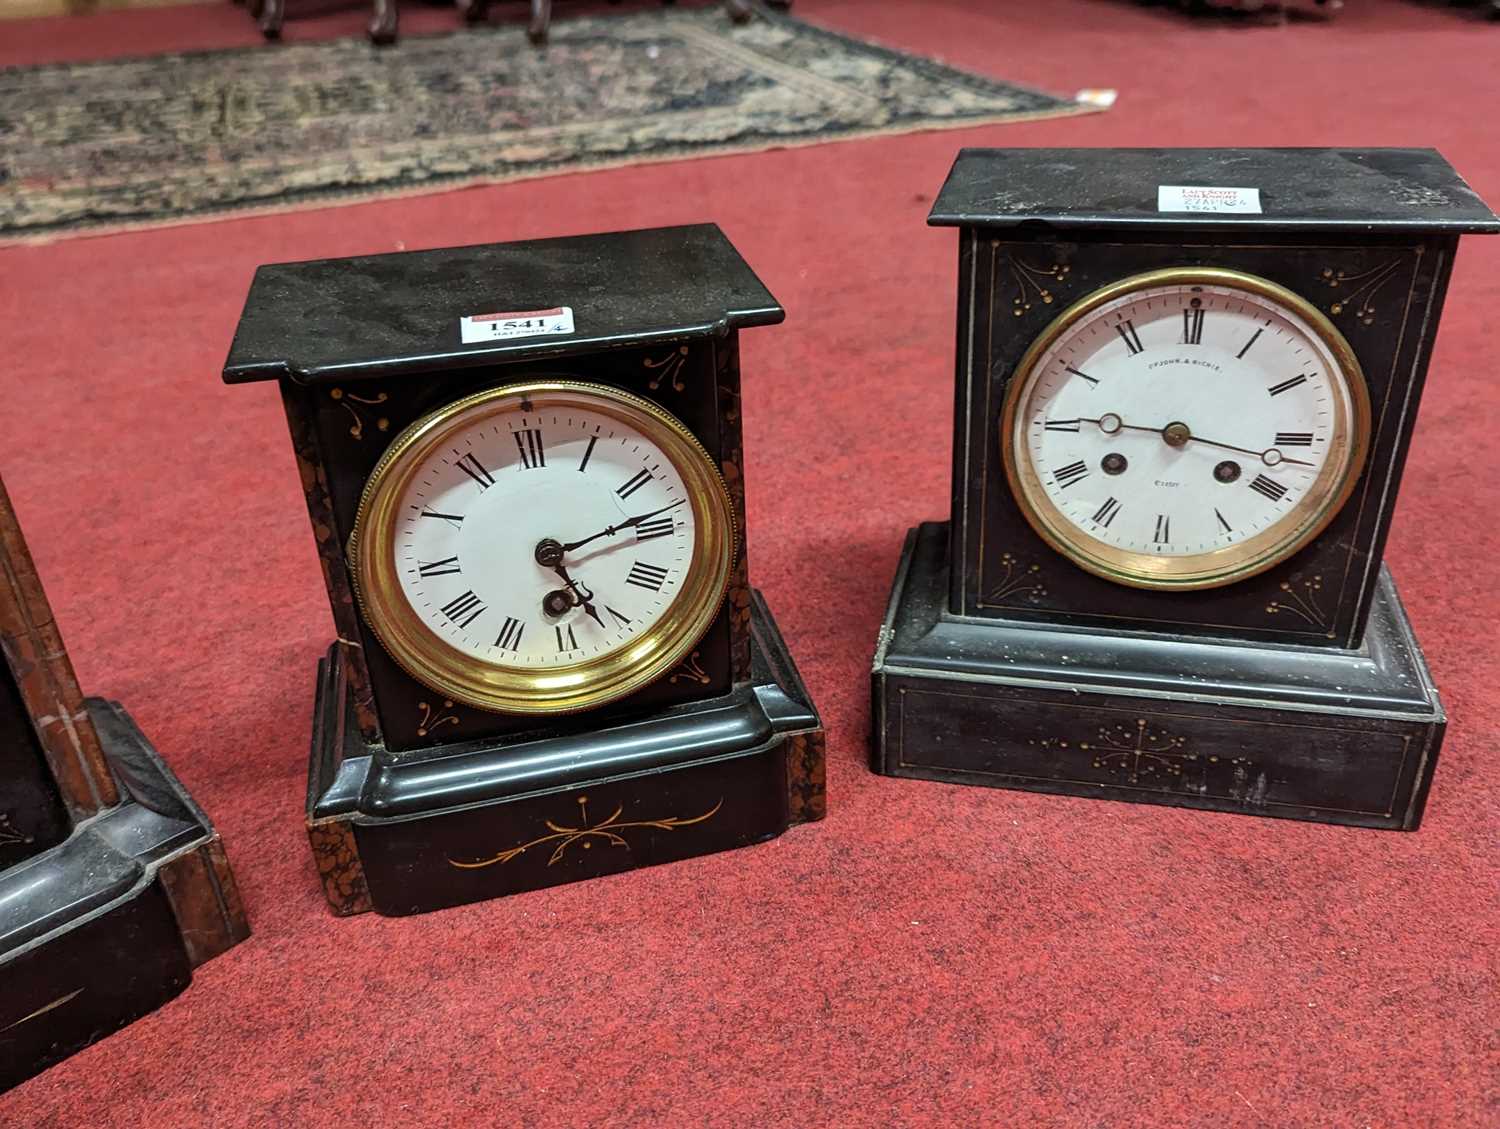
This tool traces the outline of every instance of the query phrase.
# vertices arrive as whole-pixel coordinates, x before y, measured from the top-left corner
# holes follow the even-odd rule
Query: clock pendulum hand
[[[650,518],[680,506],[684,500],[680,500],[661,508],[625,519],[615,525],[608,526],[600,532],[576,541],[560,545],[561,552],[571,552],[593,541],[606,536],[612,536],[626,529],[634,527]]]
[[[1208,439],[1192,433],[1186,424],[1175,422],[1159,427],[1127,424],[1116,413],[1105,413],[1097,418],[1080,417],[1079,422],[1096,424],[1107,434],[1113,435],[1124,429],[1134,430],[1160,434],[1168,445],[1175,447],[1185,446],[1189,441],[1259,457],[1268,467],[1284,463],[1310,467],[1316,464],[1286,456],[1278,449],[1274,447],[1259,451]]]

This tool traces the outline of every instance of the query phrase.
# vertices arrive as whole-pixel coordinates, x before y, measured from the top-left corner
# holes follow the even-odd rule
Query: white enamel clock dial
[[[1060,316],[1023,359],[1010,388],[1000,435],[1008,473],[1024,514],[1047,540],[1083,567],[1121,583],[1149,587],[1204,587],[1226,584],[1264,570],[1293,554],[1326,525],[1349,495],[1367,445],[1369,416],[1366,388],[1353,353],[1336,329],[1303,299],[1265,280],[1229,271],[1184,269],[1157,272],[1124,280],[1093,294]]]
[[[716,614],[727,580],[734,530],[727,496],[712,461],[680,423],[653,405],[604,386],[559,382],[509,386],[451,405],[399,435],[366,488],[357,540],[361,598],[368,620],[395,657],[419,680],[473,704],[519,712],[557,712],[613,700],[676,662]]]

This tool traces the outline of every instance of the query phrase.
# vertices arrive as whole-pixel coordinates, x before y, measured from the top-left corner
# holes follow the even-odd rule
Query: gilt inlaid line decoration
[[[456,704],[450,700],[444,700],[439,708],[421,700],[417,706],[422,712],[417,729],[417,736],[426,737],[444,725],[459,725],[459,718],[451,712]]]
[[[80,988],[62,996],[22,1017],[0,1028],[0,1033],[14,1029],[66,1005],[82,993],[84,989]]]
[[[1329,313],[1337,318],[1347,310],[1356,322],[1365,326],[1372,325],[1377,311],[1374,301],[1379,292],[1400,270],[1403,260],[1395,259],[1365,271],[1352,274],[1326,267],[1320,274],[1320,281],[1331,290],[1338,292],[1328,304]]]
[[[1137,719],[1132,723],[1121,722],[1098,726],[1095,740],[1078,742],[1077,749],[1090,755],[1092,766],[1133,785],[1153,782],[1162,783],[1181,777],[1186,766],[1200,760],[1200,755],[1188,747],[1188,739],[1151,724],[1144,719]],[[1033,743],[1043,748],[1066,750],[1070,742],[1057,738],[1047,738]],[[1201,758],[1206,764],[1216,764],[1225,759],[1236,766],[1247,763],[1245,758],[1223,758],[1216,754]]]
[[[985,602],[995,605],[1012,604],[1025,601],[1033,603],[1046,596],[1047,590],[1040,577],[1040,566],[1036,564],[1022,566],[1012,553],[1006,552],[1000,555],[1002,574],[998,583],[991,587]]]
[[[669,677],[669,683],[676,683],[681,680],[706,685],[712,680],[701,664],[699,651],[695,649],[688,658],[682,661]]]
[[[920,56],[883,48],[768,11],[737,27],[713,4],[689,10],[638,10],[558,19],[545,52],[530,47],[519,24],[403,38],[398,50],[373,53],[359,37],[151,57],[1,69],[0,239],[174,221],[232,211],[324,206],[335,199],[435,191],[602,167],[811,144],[843,138],[1094,112],[1098,107],[966,72]],[[111,155],[103,176],[99,153]]]
[[[577,844],[584,850],[590,850],[596,843],[628,850],[631,844],[622,833],[629,830],[650,829],[670,832],[707,822],[722,808],[722,798],[707,812],[692,818],[672,816],[656,819],[622,821],[623,805],[617,807],[610,816],[598,823],[591,824],[588,812],[588,796],[582,794],[576,798],[579,806],[578,827],[568,826],[548,820],[544,822],[550,833],[483,859],[468,861],[449,858],[450,865],[462,869],[480,869],[507,863],[532,849],[549,845],[553,847],[547,863],[549,867],[563,860],[570,848]]]
[[[684,344],[660,359],[645,358],[643,362],[645,368],[653,374],[647,383],[647,387],[654,391],[659,389],[664,381],[668,382],[672,390],[680,392],[686,388],[682,375],[690,349]]]
[[[31,842],[31,838],[23,834],[12,825],[10,814],[0,811],[0,846],[15,844],[23,844]]]
[[[1012,312],[1018,318],[1032,309],[1035,304],[1052,305],[1057,297],[1055,288],[1065,281],[1071,269],[1068,265],[1059,263],[1046,266],[1030,262],[1011,251],[1007,257],[1008,271],[1014,291],[1012,295]]]
[[[363,396],[338,388],[332,388],[329,394],[331,399],[340,404],[350,415],[352,422],[348,432],[357,441],[364,437],[365,416],[357,405],[368,407],[384,404],[388,399],[388,393],[381,392],[372,397]],[[389,430],[390,420],[383,416],[375,416],[374,422],[378,431],[385,432]]]
[[[1317,595],[1322,587],[1322,576],[1318,574],[1304,577],[1299,574],[1279,584],[1279,588],[1283,595],[1266,604],[1266,612],[1271,615],[1284,615],[1295,618],[1317,628],[1327,628],[1327,616],[1318,602]]]

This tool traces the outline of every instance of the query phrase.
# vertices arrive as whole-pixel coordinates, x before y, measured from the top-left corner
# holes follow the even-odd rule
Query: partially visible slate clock
[[[119,703],[83,698],[5,488],[0,483],[0,1092],[160,1006],[188,986],[194,968],[245,938],[249,933],[237,886],[218,835]]]
[[[307,824],[327,897],[336,912],[412,913],[757,842],[824,813],[822,727],[767,608],[749,585],[741,449],[739,329],[781,322],[784,312],[714,225],[695,226],[269,266],[257,272],[224,373],[227,382],[279,380],[338,633],[318,680]]]
[[[1421,817],[1446,718],[1381,555],[1460,233],[1500,232],[1500,221],[1433,150],[963,150],[928,222],[960,228],[957,391],[952,522],[914,529],[904,551],[874,668],[876,769],[893,774],[1391,828],[1415,828]]]

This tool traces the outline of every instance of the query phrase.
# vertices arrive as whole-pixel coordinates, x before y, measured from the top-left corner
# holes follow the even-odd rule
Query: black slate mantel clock
[[[960,228],[957,383],[952,521],[913,529],[904,550],[874,666],[874,767],[889,774],[1390,828],[1415,828],[1421,817],[1446,718],[1381,556],[1460,234],[1500,231],[1500,221],[1434,150],[1036,150],[963,150],[928,221]]]
[[[336,912],[418,912],[754,843],[824,814],[821,724],[769,612],[749,582],[741,450],[739,329],[781,322],[784,313],[715,225],[694,226],[268,266],[257,271],[224,372],[226,382],[279,381],[338,635],[319,671],[307,814],[309,833],[327,897]]]
[[[194,968],[248,937],[248,923],[220,837],[119,703],[83,697],[5,488],[0,483],[0,1093],[167,1002],[188,987]]]

